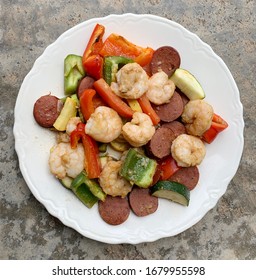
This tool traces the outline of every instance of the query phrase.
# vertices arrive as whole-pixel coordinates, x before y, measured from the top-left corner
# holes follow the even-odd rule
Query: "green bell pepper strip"
[[[77,197],[83,204],[89,208],[92,208],[95,203],[97,203],[98,199],[98,198],[94,196],[86,184],[82,183],[81,185],[74,187],[72,187],[72,190]]]
[[[140,187],[144,188],[148,188],[152,184],[154,175],[157,167],[157,163],[156,161],[145,156],[140,153],[135,149],[134,148],[130,148],[125,158],[120,170],[120,175],[133,184],[135,184]]]
[[[94,204],[98,202],[99,198],[95,196],[86,182],[86,180],[89,180],[84,171],[81,172],[81,173],[76,176],[76,178],[74,178],[71,184],[70,188],[76,196],[83,204],[89,208],[92,208]]]
[[[71,54],[70,54],[65,58],[64,63],[64,91],[66,95],[70,95],[76,92],[79,82],[85,75],[85,72],[82,63],[82,57],[77,55]]]
[[[92,179],[89,179],[84,169],[80,174],[76,176],[76,178],[72,181],[71,185],[71,189],[77,189],[80,185],[85,184],[91,193],[98,199],[104,201],[106,197],[106,195],[103,191],[102,189],[96,181]]]
[[[111,82],[115,81],[115,76],[118,71],[121,67],[122,66],[128,63],[130,63],[134,62],[132,59],[121,56],[108,56],[104,57],[104,62],[103,73],[105,81],[106,81],[110,86]]]

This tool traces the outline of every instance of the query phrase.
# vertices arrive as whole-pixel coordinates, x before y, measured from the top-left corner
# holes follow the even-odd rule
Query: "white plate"
[[[43,54],[36,60],[33,67],[22,83],[16,102],[14,131],[15,139],[15,147],[19,158],[20,168],[25,180],[34,196],[42,203],[51,214],[55,216],[64,224],[74,229],[86,237],[108,243],[136,243],[153,241],[163,237],[176,235],[189,228],[199,221],[209,210],[215,206],[218,200],[225,192],[230,181],[236,173],[240,160],[243,148],[243,110],[240,101],[238,88],[229,70],[221,58],[216,55],[210,47],[193,34],[180,25],[167,19],[151,15],[144,15],[124,14],[91,19],[80,24],[63,33],[54,43],[47,47]],[[207,145],[207,155],[200,167],[200,181],[196,189],[191,192],[191,201],[189,207],[184,207],[166,200],[160,200],[159,209],[152,215],[140,218],[131,213],[127,221],[119,226],[109,226],[99,217],[97,205],[90,210],[85,207],[71,192],[62,187],[58,181],[50,174],[48,166],[49,151],[55,140],[53,133],[37,125],[32,114],[34,102],[49,91],[58,96],[63,98],[63,61],[67,54],[73,53],[82,55],[91,33],[96,23],[102,23],[106,28],[105,38],[112,32],[122,35],[134,43],[145,47],[149,46],[156,48],[165,45],[170,45],[177,49],[181,56],[181,67],[190,71],[198,78],[206,93],[206,100],[213,105],[216,113],[221,115],[230,125],[211,145]]]

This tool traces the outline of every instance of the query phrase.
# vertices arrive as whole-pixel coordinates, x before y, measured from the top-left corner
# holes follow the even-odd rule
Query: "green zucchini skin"
[[[135,184],[140,187],[144,188],[148,188],[152,184],[154,175],[156,170],[157,164],[155,160],[151,159],[140,153],[135,149],[134,148],[130,148],[121,167],[120,174],[120,175],[133,184]]]
[[[74,193],[88,208],[92,208],[93,205],[99,200],[104,201],[106,197],[106,195],[101,188],[98,183],[94,180],[89,179],[85,171],[82,171],[72,182],[70,188]]]
[[[169,181],[158,181],[151,189],[151,194],[158,197],[167,199],[185,206],[189,206],[190,196],[190,190],[184,185],[177,182]]]

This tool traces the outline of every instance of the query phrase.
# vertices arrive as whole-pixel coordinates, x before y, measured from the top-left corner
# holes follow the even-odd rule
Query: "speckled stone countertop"
[[[0,5],[0,92],[1,96],[0,109],[0,216],[0,259],[256,259],[256,145],[256,116],[255,112],[256,96],[256,2],[252,0],[217,1],[179,0],[159,0],[139,1],[135,0],[101,1],[89,0],[85,1],[13,0],[1,0]],[[241,101],[243,105],[245,126],[244,135],[245,142],[244,150],[237,173],[230,183],[226,192],[214,208],[207,213],[204,218],[191,228],[176,236],[161,239],[152,243],[110,245],[92,240],[82,236],[74,230],[65,226],[57,219],[50,215],[31,193],[22,176],[14,146],[15,142],[13,132],[15,102],[22,82],[36,60],[48,45],[55,41],[64,31],[83,21],[91,18],[128,12],[156,14],[175,21],[196,34],[214,50],[224,61],[230,70],[239,88]]]

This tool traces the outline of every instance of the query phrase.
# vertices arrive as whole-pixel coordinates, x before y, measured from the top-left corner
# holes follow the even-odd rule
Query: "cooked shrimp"
[[[74,117],[70,118],[66,126],[66,132],[69,136],[73,130],[75,130],[78,123],[81,122],[81,121],[80,117]]]
[[[176,160],[178,165],[182,167],[186,167],[199,165],[205,157],[206,151],[205,147],[203,143],[198,137],[186,134],[181,134],[172,142],[171,151],[172,157]]]
[[[105,193],[112,196],[119,196],[124,197],[131,191],[132,187],[132,185],[125,179],[119,175],[119,171],[121,167],[122,163],[121,161],[108,161],[104,166],[104,167],[100,175],[99,180],[100,185]]]
[[[59,131],[56,135],[56,139],[57,143],[65,142],[66,143],[70,143],[70,136],[65,132],[61,132]]]
[[[149,116],[144,113],[139,112],[135,112],[131,121],[132,122],[127,122],[122,128],[122,133],[127,142],[131,143],[129,144],[135,147],[139,147],[144,145],[151,139],[155,132],[155,128]]]
[[[146,73],[142,67],[139,64],[135,63],[129,63],[124,66],[117,72],[116,77],[117,82],[112,82],[111,84],[111,88],[114,93],[123,98],[130,99],[136,99],[142,96],[148,89],[148,77]]]
[[[160,104],[168,103],[173,94],[175,90],[175,85],[172,80],[168,79],[168,75],[164,72],[163,71],[156,73],[150,77],[149,82],[149,86],[148,90],[146,94],[149,100],[153,103],[157,105],[162,105]]]
[[[185,124],[186,129],[189,135],[190,134],[196,136],[202,136],[205,131],[208,130],[211,125],[213,114],[213,110],[212,106],[203,100],[190,100],[186,105],[183,112],[182,116],[182,120]]]
[[[75,130],[78,123],[82,121],[81,120],[79,117],[71,117],[66,126],[66,131],[64,132],[58,132],[56,136],[57,143],[64,142],[68,143],[69,141],[70,143],[70,135],[73,130]]]
[[[49,163],[51,173],[55,175],[57,178],[62,179],[66,176],[68,176],[74,178],[84,169],[84,162],[85,158],[84,154],[84,150],[83,145],[79,143],[76,149],[72,149],[70,145],[70,143],[58,143],[58,144],[52,147],[50,152]]]
[[[122,127],[122,121],[120,117],[117,113],[117,112],[110,108],[105,106],[100,106],[96,108],[96,110],[91,115],[87,122],[85,129],[86,133],[96,140],[97,141],[105,143],[109,143],[115,139],[120,135]]]

